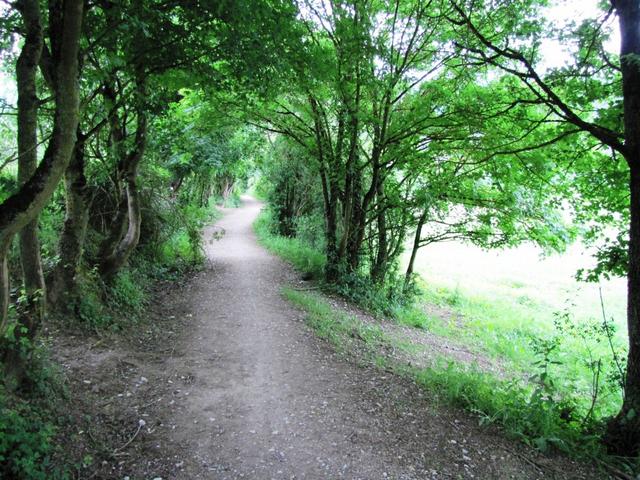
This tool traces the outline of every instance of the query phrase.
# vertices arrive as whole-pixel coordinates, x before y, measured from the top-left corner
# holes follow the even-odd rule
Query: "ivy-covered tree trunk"
[[[79,130],[72,158],[64,177],[65,193],[65,219],[60,236],[58,251],[59,259],[54,269],[48,291],[48,299],[53,308],[64,309],[69,305],[69,301],[77,292],[77,277],[81,262],[89,217],[90,198],[85,173],[85,137]]]
[[[26,33],[24,46],[17,61],[16,74],[18,93],[18,130],[17,134],[18,152],[18,183],[21,187],[31,178],[37,167],[37,155],[38,99],[36,89],[36,76],[43,48],[43,34],[38,3],[30,1],[23,1],[19,4],[24,20]],[[25,296],[19,314],[19,322],[27,331],[30,337],[34,336],[38,327],[44,319],[45,311],[45,288],[38,235],[38,215],[19,231],[19,246]]]
[[[49,15],[49,28],[52,49],[51,61],[55,98],[55,109],[52,133],[41,162],[30,177],[21,184],[17,192],[6,199],[0,206],[0,309],[2,333],[6,331],[9,296],[9,281],[6,257],[12,238],[21,230],[35,220],[52,195],[69,162],[75,141],[79,107],[78,66],[78,55],[83,14],[83,0],[64,0],[50,4]],[[6,381],[15,388],[21,381],[26,359],[15,345],[6,345],[2,352]],[[35,36],[42,38],[43,32],[38,1],[24,0],[21,9],[28,37],[24,44],[32,49]],[[32,338],[38,330],[37,318],[33,317],[22,324],[28,331],[17,330],[18,334]],[[34,121],[31,115],[28,128],[32,127]],[[26,128],[22,120],[17,128]]]
[[[621,63],[623,84],[625,156],[630,169],[630,210],[627,320],[629,337],[629,351],[627,364],[624,401],[620,412],[609,424],[605,441],[610,451],[618,455],[637,456],[640,452],[640,0],[618,0],[612,3],[618,13],[621,32]]]

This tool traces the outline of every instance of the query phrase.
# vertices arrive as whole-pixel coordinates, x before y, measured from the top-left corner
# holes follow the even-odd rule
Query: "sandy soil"
[[[152,309],[160,327],[153,338],[89,348],[66,342],[59,356],[78,395],[89,395],[97,423],[123,429],[109,438],[113,445],[94,461],[91,478],[208,479],[480,479],[590,479],[603,477],[591,468],[560,457],[543,457],[503,437],[497,430],[478,426],[476,417],[441,405],[411,382],[336,353],[304,324],[304,314],[281,297],[282,286],[299,282],[296,272],[258,245],[250,226],[261,208],[255,200],[245,199],[241,208],[227,210],[219,223],[205,232],[209,267],[183,287],[174,290]],[[139,434],[126,445],[142,421]]]

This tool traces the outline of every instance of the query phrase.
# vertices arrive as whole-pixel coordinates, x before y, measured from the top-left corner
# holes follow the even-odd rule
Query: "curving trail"
[[[297,282],[295,272],[257,244],[251,225],[262,205],[246,197],[241,208],[227,210],[217,226],[226,232],[220,240],[214,240],[214,228],[205,232],[206,244],[211,266],[188,285],[179,306],[188,318],[187,328],[175,345],[173,356],[164,363],[164,368],[178,373],[183,383],[175,385],[165,432],[153,441],[160,447],[179,452],[172,478],[185,479],[420,479],[473,478],[482,479],[585,478],[573,464],[556,458],[548,469],[524,455],[522,448],[485,428],[477,428],[477,420],[465,414],[433,403],[432,399],[409,382],[370,367],[361,367],[338,355],[303,323],[304,314],[281,298],[281,286]]]

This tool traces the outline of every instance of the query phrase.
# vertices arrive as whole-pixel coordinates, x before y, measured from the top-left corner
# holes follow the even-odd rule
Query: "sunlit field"
[[[614,319],[621,335],[625,333],[626,281],[620,278],[602,281],[598,284],[576,281],[575,276],[577,269],[590,266],[593,262],[588,252],[580,244],[575,244],[565,253],[545,256],[538,247],[526,245],[511,249],[487,251],[472,245],[456,242],[447,242],[426,247],[418,252],[415,271],[419,273],[428,286],[443,287],[466,297],[486,300],[509,301],[528,309],[535,310],[540,325],[552,323],[554,313],[568,309],[577,320],[602,319],[602,314],[599,291],[601,290],[607,316]]]
[[[417,326],[454,339],[499,360],[505,369],[525,378],[540,378],[542,372],[558,393],[568,395],[587,406],[595,392],[598,397],[596,417],[614,413],[621,399],[618,373],[625,368],[621,361],[616,365],[609,342],[601,329],[603,319],[600,295],[601,290],[608,321],[612,318],[617,328],[611,342],[623,360],[626,341],[625,310],[625,280],[617,278],[597,284],[580,282],[575,279],[576,270],[591,265],[590,255],[579,245],[574,245],[568,252],[544,257],[535,246],[523,246],[514,249],[486,251],[464,243],[451,242],[428,247],[417,254],[416,269],[423,281],[419,282],[426,316],[423,324]],[[599,385],[594,388],[594,379]]]

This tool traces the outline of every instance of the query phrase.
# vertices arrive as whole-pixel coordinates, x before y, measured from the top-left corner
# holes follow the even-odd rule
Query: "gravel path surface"
[[[177,372],[182,382],[172,385],[174,397],[159,439],[152,440],[163,450],[176,449],[175,479],[450,479],[596,478],[594,471],[565,459],[541,457],[508,440],[494,430],[479,427],[477,418],[435,403],[433,399],[410,382],[335,353],[304,324],[304,313],[287,303],[279,293],[284,285],[297,282],[296,273],[257,244],[251,225],[262,205],[245,197],[242,208],[225,210],[223,219],[204,234],[211,267],[191,282],[173,307],[190,319],[172,347],[172,357],[163,361],[162,370]],[[213,238],[222,228],[225,233],[219,241]]]

